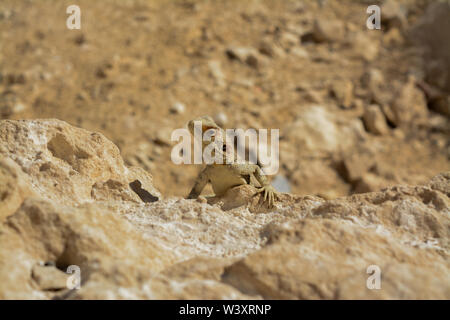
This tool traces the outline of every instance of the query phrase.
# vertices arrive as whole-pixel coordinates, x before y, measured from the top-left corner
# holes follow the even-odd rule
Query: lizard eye
[[[222,149],[225,153],[227,149],[226,147],[226,144],[223,144],[223,147]]]

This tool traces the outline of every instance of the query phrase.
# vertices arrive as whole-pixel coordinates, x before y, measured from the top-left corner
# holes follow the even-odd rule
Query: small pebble
[[[170,109],[170,112],[176,114],[181,114],[185,112],[185,105],[179,102],[175,102]]]
[[[228,121],[228,119],[225,113],[221,112],[219,112],[214,116],[214,120],[218,125],[222,127],[226,125]]]

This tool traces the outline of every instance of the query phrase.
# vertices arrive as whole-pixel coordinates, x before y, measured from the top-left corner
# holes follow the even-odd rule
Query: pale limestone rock
[[[279,37],[278,41],[283,48],[288,49],[293,47],[299,44],[300,42],[300,38],[296,35],[291,33],[285,32],[284,31]]]
[[[394,116],[394,124],[401,126],[409,126],[413,122],[424,120],[428,114],[428,110],[425,96],[423,92],[416,87],[416,83],[414,78],[410,77],[406,83],[402,87],[398,95],[394,100],[391,106],[392,111]]]
[[[366,88],[371,89],[377,88],[385,82],[384,76],[382,72],[378,69],[372,68],[365,72],[361,78],[362,83]]]
[[[366,172],[377,163],[376,162],[375,154],[371,149],[359,147],[355,153],[355,150],[350,150],[346,153],[343,156],[341,172],[341,176],[343,176],[346,181],[352,183],[362,178]]]
[[[380,45],[378,40],[374,38],[369,37],[366,33],[357,32],[349,36],[347,42],[352,49],[352,51],[350,54],[356,58],[361,58],[366,61],[370,62],[375,60],[378,56],[380,49]]]
[[[228,118],[226,114],[224,112],[220,112],[214,115],[214,120],[220,127],[224,127],[226,126],[228,122]]]
[[[223,73],[220,61],[216,60],[212,60],[208,62],[208,66],[210,71],[211,76],[213,77],[215,81],[217,86],[221,87],[225,87],[226,83],[226,78],[224,73]]]
[[[34,265],[32,269],[32,279],[36,282],[40,289],[44,291],[49,290],[59,290],[67,288],[67,281],[70,275],[70,274],[65,273],[53,266],[38,265]]]
[[[129,183],[136,180],[151,181],[151,176],[143,170],[129,170],[124,164],[117,147],[101,134],[74,127],[61,120],[42,120],[22,121],[2,120],[0,124],[0,135],[1,139],[0,156],[11,158],[31,180],[30,188],[42,198],[62,204],[69,205],[92,201],[96,196],[96,190],[101,184],[104,193],[110,192],[120,198],[141,202],[139,196],[129,187]],[[122,184],[122,189],[110,188],[115,183],[105,184],[109,180]],[[161,195],[153,188],[146,191],[157,197]]]
[[[343,22],[338,20],[316,19],[314,22],[313,32],[313,36],[316,42],[329,42],[338,41],[342,40],[345,34],[345,30]]]
[[[0,223],[19,208],[23,200],[27,197],[33,195],[33,192],[29,185],[30,183],[26,175],[14,161],[7,157],[0,156],[0,182],[1,180],[0,189]]]
[[[183,114],[185,112],[186,108],[184,104],[180,102],[176,102],[171,106],[170,111],[175,114]]]
[[[450,202],[450,173],[444,173],[433,178],[428,186],[395,186],[381,191],[328,200],[312,196],[299,196],[283,193],[273,210],[262,207],[255,188],[246,185],[231,189],[222,198],[207,197],[200,201],[175,198],[162,199],[153,185],[151,175],[138,167],[126,168],[116,147],[103,136],[76,128],[58,120],[38,120],[34,121],[0,121],[0,179],[7,182],[1,185],[3,219],[0,223],[0,299],[259,299],[263,298],[314,299],[385,299],[450,298],[449,258]],[[366,158],[346,162],[348,179],[367,182],[372,165]],[[378,265],[382,273],[381,290],[369,290],[366,286],[369,265]],[[72,265],[79,266],[81,273],[81,289],[67,289],[67,268]],[[329,118],[334,134],[343,139],[342,126],[349,124],[339,118]],[[309,171],[319,174],[323,166]],[[318,113],[322,117],[327,112],[323,110]],[[367,165],[356,168],[361,161]]]
[[[295,47],[290,50],[290,54],[298,58],[303,59],[307,59],[309,58],[309,54],[307,50],[301,47]]]
[[[450,292],[450,282],[448,276],[448,263],[440,254],[438,249],[424,249],[413,246],[406,246],[390,235],[379,232],[376,228],[360,226],[358,220],[343,222],[322,218],[288,222],[279,226],[269,225],[265,231],[269,238],[268,243],[263,249],[251,254],[227,268],[223,276],[223,281],[250,295],[260,295],[266,299],[431,299],[448,299]],[[382,273],[381,290],[369,290],[366,286],[368,275],[365,270],[372,265],[378,266]],[[340,212],[346,207],[338,208]]]
[[[350,108],[352,104],[353,100],[353,89],[354,87],[352,82],[348,80],[338,80],[333,83],[331,87],[331,91],[333,95],[336,99],[340,106],[344,107],[345,108]]]
[[[383,113],[378,105],[370,105],[365,108],[363,116],[363,120],[366,127],[368,131],[374,134],[378,135],[382,135],[387,134],[389,130],[386,121],[385,117]]]
[[[103,205],[86,204],[78,207],[69,207],[52,204],[46,201],[28,198],[22,205],[17,212],[8,218],[1,229],[0,240],[4,245],[0,250],[0,278],[2,282],[2,288],[0,295],[5,299],[22,297],[27,298],[40,298],[33,290],[31,279],[26,279],[26,275],[30,276],[35,265],[45,261],[51,261],[59,268],[64,269],[70,265],[78,265],[81,269],[82,280],[91,272],[110,260],[127,262],[144,265],[151,271],[160,271],[175,261],[175,256],[153,241],[145,238],[143,234],[136,233],[130,222],[116,214],[110,209]]]
[[[349,119],[340,116],[327,110],[326,106],[314,105],[310,106],[305,106],[303,110],[299,113],[297,120],[283,130],[288,141],[292,142],[292,145],[303,150],[307,150],[312,154],[318,154],[340,150],[345,150],[353,146],[364,139],[365,135],[362,123],[359,119]]]

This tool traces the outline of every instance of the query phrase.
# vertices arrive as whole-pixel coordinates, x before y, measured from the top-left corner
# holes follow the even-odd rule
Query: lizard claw
[[[271,208],[272,208],[275,202],[275,201],[279,199],[277,191],[271,186],[269,184],[268,186],[260,187],[262,188],[258,189],[257,193],[261,193],[264,192],[264,195],[263,202],[268,202],[268,207]]]

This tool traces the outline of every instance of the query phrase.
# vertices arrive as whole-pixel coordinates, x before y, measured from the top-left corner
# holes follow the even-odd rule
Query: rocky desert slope
[[[0,299],[254,299],[410,299],[425,298],[450,299],[449,244],[450,222],[450,47],[450,4],[446,1],[136,1],[27,1],[5,0],[0,2]],[[261,208],[252,188],[246,186],[230,190],[222,199],[185,199],[201,166],[173,164],[170,159],[172,130],[184,127],[189,119],[208,114],[226,128],[280,128],[280,171],[272,183],[287,191],[273,210]],[[65,8],[75,2],[82,10],[82,30],[67,30]],[[367,5],[378,4],[382,7],[382,30],[366,29]],[[81,269],[81,289],[67,290],[67,267],[75,265]],[[368,267],[376,265],[381,272],[381,290],[367,289]]]
[[[104,134],[118,146],[127,165],[139,166],[152,173],[156,185],[164,195],[186,196],[200,168],[196,166],[179,166],[172,163],[170,134],[196,116],[210,115],[226,128],[280,128],[280,178],[286,178],[293,194],[316,195],[329,199],[360,192],[375,191],[391,185],[425,183],[438,173],[449,170],[449,51],[449,7],[441,1],[368,1],[382,8],[382,30],[367,30],[367,1],[167,1],[34,1],[3,0],[0,5],[0,117],[11,119],[57,118],[79,127]],[[66,29],[66,6],[75,3],[81,7],[81,30]]]

